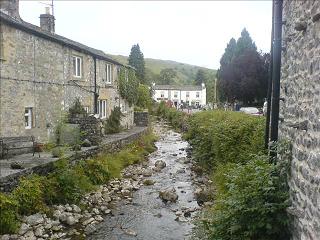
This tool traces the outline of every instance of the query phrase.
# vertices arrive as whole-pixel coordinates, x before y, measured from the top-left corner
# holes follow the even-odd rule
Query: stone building
[[[292,206],[288,211],[293,217],[293,240],[313,240],[320,239],[320,1],[316,0],[311,1],[299,1],[285,0],[283,3],[283,33],[282,38],[283,44],[281,72],[281,92],[280,96],[285,100],[280,102],[280,115],[283,119],[279,126],[279,135],[280,139],[289,139],[293,145],[292,153],[293,157],[291,165],[291,176],[289,181]]]
[[[169,100],[177,107],[181,104],[185,104],[189,106],[202,106],[206,105],[206,88],[204,83],[201,83],[203,84],[199,86],[189,85],[182,86],[166,85],[153,85],[153,99],[158,102],[163,101],[169,101]]]
[[[117,88],[117,81],[120,69],[126,70],[130,67],[123,65],[107,56],[104,52],[84,45],[59,35],[55,33],[55,20],[49,11],[40,15],[40,27],[33,25],[22,20],[19,15],[19,0],[0,0],[0,117],[0,136],[15,136],[34,135],[39,141],[46,141],[52,136],[57,122],[78,97],[88,113],[97,113],[101,119],[106,119],[115,105],[121,107],[125,115],[122,122],[124,126],[130,128],[133,124],[133,108],[128,106],[127,102],[120,97]]]

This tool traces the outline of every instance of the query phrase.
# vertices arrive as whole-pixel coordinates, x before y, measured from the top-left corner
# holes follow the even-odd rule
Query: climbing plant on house
[[[119,82],[118,86],[119,88],[119,92],[122,98],[124,98],[129,104],[131,106],[136,103],[138,96],[137,92],[138,92],[139,83],[135,75],[135,71],[132,69],[130,69],[122,67],[120,70],[119,77]]]

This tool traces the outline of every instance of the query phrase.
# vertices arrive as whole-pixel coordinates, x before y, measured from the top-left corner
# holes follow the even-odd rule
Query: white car
[[[240,107],[240,112],[244,112],[244,113],[257,116],[261,116],[262,115],[258,108],[252,107],[242,107],[241,109]]]

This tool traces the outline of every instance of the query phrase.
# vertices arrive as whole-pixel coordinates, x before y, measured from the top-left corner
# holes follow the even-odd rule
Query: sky
[[[176,61],[214,69],[219,68],[219,61],[231,37],[238,38],[243,28],[247,29],[259,49],[264,52],[269,52],[270,48],[272,1],[70,1],[54,0],[54,13],[56,20],[56,33],[63,36],[111,54],[129,55],[132,45],[138,43],[145,58],[152,58]],[[23,20],[39,26],[39,15],[45,13],[46,1],[34,1],[20,0],[20,15]]]

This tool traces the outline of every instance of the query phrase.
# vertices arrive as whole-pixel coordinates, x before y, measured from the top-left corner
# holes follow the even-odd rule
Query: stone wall
[[[132,132],[126,134],[122,133],[120,138],[110,139],[110,135],[108,141],[102,141],[99,146],[94,146],[86,148],[83,148],[83,150],[64,156],[64,158],[68,159],[71,164],[75,164],[82,160],[84,160],[94,156],[102,152],[105,153],[112,153],[116,152],[120,150],[127,145],[131,143],[141,136],[147,133],[148,129],[146,128],[139,128]],[[10,192],[18,185],[20,177],[26,176],[32,174],[32,173],[42,175],[46,175],[50,172],[54,170],[54,160],[46,163],[41,164],[35,167],[29,168],[24,169],[16,173],[0,178],[0,192]]]
[[[320,239],[320,1],[316,0],[311,1],[297,1],[285,0],[283,7],[283,19],[285,23],[283,27],[283,44],[281,78],[281,96],[285,100],[280,102],[280,115],[285,120],[280,123],[280,139],[289,139],[293,145],[293,156],[291,168],[291,177],[289,181],[292,205],[289,209],[289,213],[293,216],[293,240],[313,240]]]
[[[149,116],[148,112],[134,112],[134,122],[136,125],[137,126],[148,126],[149,120]]]
[[[78,124],[80,127],[81,135],[81,139],[83,140],[88,139],[91,143],[93,145],[98,145],[100,144],[102,140],[103,130],[103,123],[100,119],[96,119],[93,115],[88,117],[80,117],[76,118],[76,117],[69,119],[69,122],[73,124]]]
[[[1,33],[1,53],[0,62],[1,66],[0,71],[0,136],[21,136],[34,135],[37,141],[45,142],[53,137],[56,125],[64,116],[64,114],[74,102],[76,98],[79,98],[83,106],[87,107],[90,113],[94,113],[94,95],[93,91],[94,81],[94,57],[81,51],[77,51],[67,46],[35,35],[27,31],[18,29],[1,21],[0,23]],[[96,69],[97,73],[97,83],[99,91],[99,99],[107,100],[107,117],[109,116],[112,109],[119,104],[120,97],[117,88],[117,70],[119,66],[100,59],[96,59],[97,65]],[[72,58],[74,55],[82,58],[82,76],[79,78],[73,76],[73,65]],[[32,115],[33,123],[31,129],[26,129],[24,120],[25,108],[32,107]],[[106,64],[113,64],[113,82],[110,84],[106,84]],[[125,122],[130,128],[133,124],[133,120]],[[132,112],[128,119],[134,118]]]

